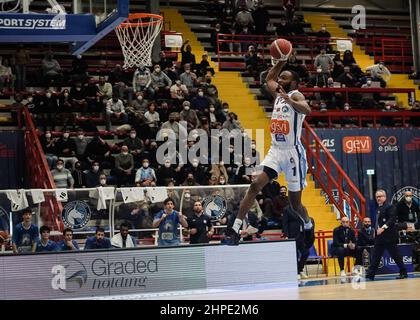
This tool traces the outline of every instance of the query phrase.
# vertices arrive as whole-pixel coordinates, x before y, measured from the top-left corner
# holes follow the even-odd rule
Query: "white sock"
[[[239,233],[240,228],[241,228],[243,221],[242,223],[242,219],[236,218],[232,227],[233,230],[237,233]]]

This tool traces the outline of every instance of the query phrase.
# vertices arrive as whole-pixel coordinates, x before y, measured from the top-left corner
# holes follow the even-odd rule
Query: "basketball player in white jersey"
[[[287,61],[287,57],[286,60],[278,60],[274,67],[267,73],[267,86],[276,96],[270,126],[272,141],[271,147],[267,155],[261,164],[263,169],[254,182],[252,182],[245,196],[240,205],[239,212],[232,227],[227,230],[225,238],[225,243],[229,245],[238,245],[240,238],[239,231],[240,231],[244,217],[254,203],[256,196],[269,181],[276,178],[280,172],[284,172],[288,186],[290,203],[288,210],[294,210],[301,218],[305,222],[305,229],[310,222],[306,208],[302,205],[301,198],[302,191],[306,185],[306,175],[307,169],[306,154],[300,139],[301,135],[302,127],[305,116],[309,114],[311,110],[304,97],[297,89],[299,81],[299,77],[294,71],[285,71],[281,72]]]

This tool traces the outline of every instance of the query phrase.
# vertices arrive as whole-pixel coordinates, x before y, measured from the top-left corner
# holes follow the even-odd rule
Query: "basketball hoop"
[[[130,68],[137,67],[142,64],[148,66],[152,65],[151,57],[153,44],[161,30],[163,21],[163,17],[155,14],[141,13],[137,13],[133,14],[130,14],[127,20],[120,24],[115,30],[121,46],[124,57],[124,68]]]

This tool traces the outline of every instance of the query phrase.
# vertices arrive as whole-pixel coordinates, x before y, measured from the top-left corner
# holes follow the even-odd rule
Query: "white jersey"
[[[270,129],[272,140],[272,146],[279,148],[292,148],[296,146],[301,146],[301,135],[303,123],[305,118],[305,114],[298,112],[281,97],[277,96],[274,103],[270,125]],[[297,90],[293,90],[288,93],[290,98],[295,93],[300,92]]]

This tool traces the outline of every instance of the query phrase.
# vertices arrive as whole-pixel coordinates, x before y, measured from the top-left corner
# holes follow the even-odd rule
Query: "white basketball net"
[[[160,32],[162,27],[162,20],[152,15],[149,17],[131,19],[130,18],[115,29],[118,38],[121,46],[124,57],[124,68],[128,68],[139,67],[140,65],[151,66],[152,63],[151,58],[153,44]]]

